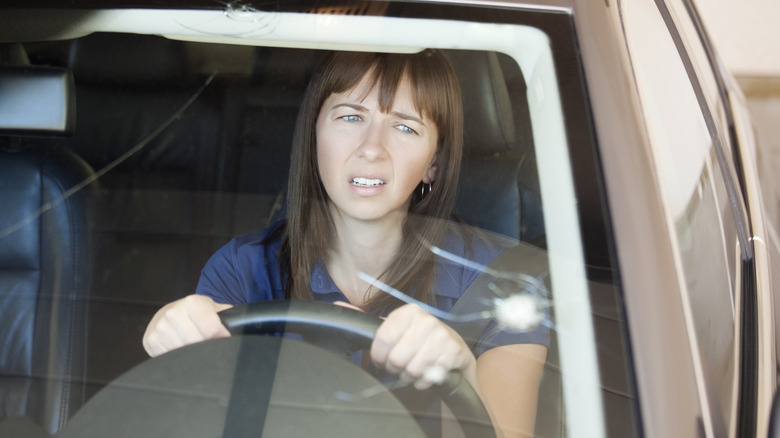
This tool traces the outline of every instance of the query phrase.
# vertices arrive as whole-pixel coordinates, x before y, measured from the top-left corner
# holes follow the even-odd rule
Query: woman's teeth
[[[352,183],[358,186],[367,187],[373,187],[383,185],[384,181],[380,179],[371,179],[365,178],[357,177],[352,179]]]

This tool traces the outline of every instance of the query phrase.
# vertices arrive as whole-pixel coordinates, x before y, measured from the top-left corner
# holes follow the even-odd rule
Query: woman
[[[366,278],[378,279],[426,304],[448,311],[479,273],[460,266],[442,263],[431,253],[431,246],[486,264],[501,251],[475,236],[448,224],[454,203],[462,150],[462,108],[457,80],[442,53],[428,50],[415,55],[352,53],[331,53],[317,69],[307,90],[296,127],[289,180],[288,220],[263,232],[236,238],[216,253],[203,270],[196,294],[166,305],[154,316],[144,337],[144,348],[153,356],[201,340],[229,335],[218,319],[217,312],[242,303],[274,299],[319,299],[386,316],[369,351],[371,360],[377,366],[422,390],[436,383],[442,374],[431,370],[459,370],[480,393],[504,436],[532,435],[538,386],[546,352],[545,341],[522,334],[503,332],[492,325],[471,348],[455,331],[416,305],[403,303],[365,282]]]

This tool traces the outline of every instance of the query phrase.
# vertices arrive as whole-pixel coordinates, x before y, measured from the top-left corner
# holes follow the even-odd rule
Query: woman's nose
[[[357,152],[358,156],[371,161],[383,158],[386,153],[386,143],[385,132],[383,128],[383,124],[379,122],[373,121],[368,123],[360,144],[356,152]]]

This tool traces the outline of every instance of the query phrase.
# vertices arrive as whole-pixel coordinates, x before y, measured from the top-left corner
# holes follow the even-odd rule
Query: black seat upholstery
[[[456,214],[467,223],[507,236],[528,242],[539,240],[544,234],[541,204],[531,128],[526,99],[526,86],[521,72],[509,57],[492,52],[455,52],[449,52],[448,56],[459,77],[463,94],[464,106],[464,155]]]
[[[100,178],[103,191],[100,220],[95,234],[98,240],[89,316],[91,333],[88,362],[89,380],[107,383],[148,357],[140,343],[146,326],[160,306],[194,292],[201,269],[212,253],[234,236],[267,226],[289,166],[289,149],[296,114],[307,78],[305,72],[317,55],[311,51],[302,57],[301,51],[213,45],[196,45],[155,36],[98,33],[72,41],[67,62],[74,75],[78,98],[79,117],[76,134],[69,140],[72,148],[99,170],[133,148],[135,152]],[[139,149],[135,147],[195,95],[195,99],[177,119]],[[218,73],[198,95],[198,91],[213,71]],[[209,59],[214,61],[196,62],[192,59]]]
[[[59,69],[0,66],[0,220],[0,417],[29,417],[53,434],[84,401],[85,387],[85,351],[87,332],[86,308],[88,303],[91,254],[89,203],[95,189],[94,184],[73,193],[69,190],[93,176],[92,169],[81,159],[54,139],[38,141],[36,146],[27,145],[24,134],[47,135],[72,129],[73,81],[68,71]],[[13,114],[2,111],[3,102],[15,102]]]
[[[456,214],[466,222],[480,228],[544,247],[544,226],[539,182],[526,96],[526,87],[521,72],[512,59],[496,53],[452,52],[449,57],[459,77],[464,98],[464,156]],[[535,434],[541,437],[562,437],[566,432],[556,335],[553,331],[540,389]]]
[[[209,256],[220,244],[229,216],[223,214],[226,203],[214,191],[223,162],[219,159],[221,91],[215,80],[198,95],[209,74],[189,69],[185,43],[154,36],[99,33],[71,41],[67,65],[73,72],[76,86],[78,118],[74,136],[69,139],[69,146],[99,171],[107,166],[115,166],[100,177],[102,193],[95,233],[96,255],[92,284],[92,300],[88,317],[91,335],[88,352],[88,379],[93,382],[107,383],[148,357],[140,342],[146,325],[159,307],[193,291],[199,271]],[[196,99],[158,135],[151,137],[196,94]],[[88,388],[90,397],[100,387]]]

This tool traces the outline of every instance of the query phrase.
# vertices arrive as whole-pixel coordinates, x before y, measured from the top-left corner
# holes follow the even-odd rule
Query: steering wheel
[[[320,346],[348,358],[353,352],[363,349],[369,349],[381,322],[380,318],[356,310],[316,301],[280,300],[253,303],[236,307],[220,312],[220,319],[232,334],[267,334],[291,332],[301,335],[304,340]],[[484,404],[466,379],[459,372],[451,372],[443,384],[434,386],[429,389],[439,396],[454,414],[467,437],[495,438],[496,434]],[[400,390],[393,391],[404,404],[413,404],[412,400],[420,398],[418,391],[410,387],[405,387]],[[414,412],[414,406],[408,406],[410,411]]]
[[[281,301],[256,303],[227,310],[219,315],[232,333],[298,332],[306,340],[321,342],[329,351],[309,343],[283,337],[267,336],[234,336],[189,345],[141,363],[107,385],[76,413],[59,433],[56,438],[139,437],[213,437],[238,438],[262,436],[309,436],[328,437],[365,436],[368,430],[374,438],[395,437],[425,438],[425,434],[413,416],[414,412],[368,372],[344,358],[349,352],[369,347],[381,319],[354,310],[317,302]],[[496,437],[490,419],[478,396],[465,380],[456,374],[449,383],[421,393],[408,386],[418,400],[424,393],[437,392],[457,418],[468,437]]]

